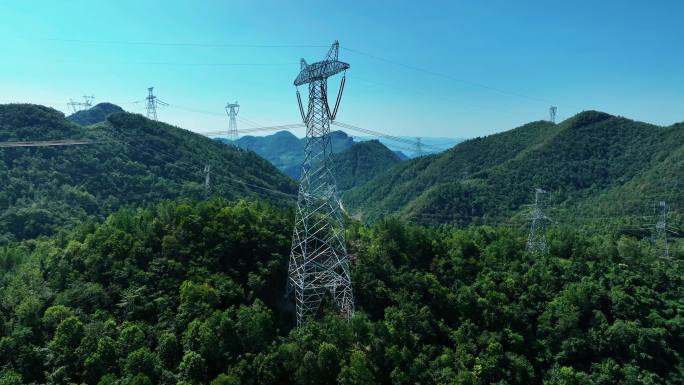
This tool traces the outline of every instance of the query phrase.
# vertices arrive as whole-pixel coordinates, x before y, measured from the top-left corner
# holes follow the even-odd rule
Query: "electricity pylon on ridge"
[[[666,201],[660,201],[655,209],[657,210],[658,219],[655,225],[652,236],[652,242],[656,250],[657,254],[665,258],[669,258],[669,248],[667,238],[667,219],[668,207]]]
[[[305,112],[298,89],[297,96],[301,115],[306,127],[306,141],[304,159],[302,165],[289,266],[288,295],[294,291],[296,310],[297,325],[300,326],[317,313],[325,294],[330,293],[334,302],[343,316],[349,319],[354,312],[354,305],[350,272],[350,259],[346,249],[344,221],[335,179],[331,167],[332,146],[330,132],[330,124],[334,120],[338,110],[346,78],[342,78],[335,105],[332,112],[328,103],[327,88],[327,78],[345,71],[351,66],[338,60],[339,50],[339,43],[335,41],[323,61],[309,64],[301,58],[301,70],[294,82],[294,86],[308,84],[308,104]]]
[[[550,106],[549,111],[550,122],[555,123],[556,123],[557,107],[555,106]]]
[[[550,219],[544,214],[544,202],[543,195],[547,192],[542,189],[538,188],[535,191],[535,203],[531,206],[532,212],[530,217],[531,223],[528,238],[526,245],[526,251],[529,253],[537,253],[544,254],[548,252],[548,244],[546,235],[547,223]]]
[[[421,140],[422,138],[417,136],[415,145],[416,157],[422,157],[423,155],[423,148]]]
[[[207,164],[204,169],[205,177],[205,181],[204,185],[205,189],[205,195],[208,199],[210,196],[210,180],[211,166]]]
[[[229,125],[228,138],[231,142],[233,144],[237,146],[238,135],[236,118],[239,111],[239,105],[237,101],[234,103],[227,103],[225,109],[227,114],[229,118]]]
[[[72,99],[69,99],[69,101],[67,105],[72,108],[73,112],[75,113],[82,110],[88,109],[92,107],[92,102],[95,98],[94,95],[83,95],[84,102],[77,102]]]
[[[148,87],[148,96],[145,98],[146,102],[146,114],[147,118],[153,120],[157,121],[157,106],[168,106],[168,104],[158,99],[158,97],[153,94],[154,87]]]

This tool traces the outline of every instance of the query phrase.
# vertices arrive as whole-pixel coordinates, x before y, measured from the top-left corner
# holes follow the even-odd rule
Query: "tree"
[[[256,352],[264,349],[272,339],[274,335],[274,328],[271,310],[266,307],[260,300],[256,300],[249,306],[241,306],[237,313],[236,328],[244,350],[250,352]]]
[[[180,356],[181,350],[179,345],[175,334],[171,332],[163,332],[159,338],[158,345],[158,349],[159,355],[164,366],[170,369],[174,368],[178,363]]]
[[[145,332],[139,324],[127,323],[121,328],[117,342],[120,351],[122,355],[126,355],[145,346]]]
[[[219,302],[219,294],[215,289],[206,283],[198,284],[191,281],[184,281],[180,288],[180,304],[178,314],[179,319],[182,324],[186,324],[192,320],[198,318],[205,318],[211,314]]]
[[[56,331],[53,339],[50,343],[50,348],[56,351],[60,355],[71,355],[79,345],[84,335],[84,327],[81,321],[77,317],[71,316],[61,321]]]
[[[145,347],[143,347],[130,353],[125,359],[124,370],[127,374],[134,377],[142,373],[147,379],[156,382],[159,377],[161,369],[161,363],[158,355]]]
[[[22,377],[19,373],[9,370],[2,370],[0,373],[0,385],[23,385]]]
[[[197,353],[192,351],[188,351],[190,352],[185,353],[179,366],[179,370],[181,374],[182,378],[192,382],[201,382],[205,380],[207,370],[205,361],[203,357]]]
[[[341,385],[372,385],[377,383],[371,370],[366,355],[359,351],[355,351],[350,354],[348,363],[342,367],[338,380]]]

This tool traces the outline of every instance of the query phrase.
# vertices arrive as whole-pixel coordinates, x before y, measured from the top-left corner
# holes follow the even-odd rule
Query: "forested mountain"
[[[301,165],[303,161],[305,138],[298,138],[289,131],[279,131],[274,134],[260,137],[250,136],[244,136],[238,139],[236,143],[241,148],[252,150],[275,165],[279,169],[295,180],[298,180],[301,174]],[[332,131],[331,136],[332,148],[334,153],[339,153],[344,151],[349,148],[354,144],[354,140],[342,131]],[[218,139],[226,144],[230,142],[225,139]]]
[[[401,159],[392,151],[376,140],[355,143],[346,150],[340,153],[333,155],[332,162],[337,183],[338,191],[345,191],[364,183],[376,176],[386,171],[395,165],[401,162]]]
[[[369,226],[349,219],[346,234],[357,314],[348,322],[339,318],[326,300],[320,317],[294,329],[293,303],[284,298],[293,219],[292,209],[280,202],[296,192],[295,183],[254,152],[225,145],[184,130],[128,113],[114,113],[104,122],[86,127],[71,122],[54,109],[30,105],[0,105],[0,142],[91,138],[96,144],[55,148],[1,148],[0,153],[0,232],[0,384],[210,385],[511,384],[531,385],[682,384],[684,377],[684,275],[680,264],[684,256],[684,241],[670,241],[670,259],[664,259],[645,237],[628,235],[605,224],[598,228],[557,223],[548,233],[549,253],[525,253],[526,228],[515,226],[424,227],[394,219],[379,219]],[[516,214],[538,184],[551,190],[551,203],[584,217],[599,209],[636,210],[643,201],[680,192],[684,167],[684,125],[659,127],[588,111],[562,123],[535,122],[504,133],[468,141],[443,154],[402,162],[379,142],[359,142],[334,157],[341,189],[357,180],[370,180],[344,196],[367,218],[395,210],[416,222],[455,222],[460,225]],[[205,199],[203,166],[212,165],[212,191],[223,198]]]
[[[100,103],[88,109],[79,111],[78,111],[68,116],[67,119],[73,122],[83,125],[90,125],[106,121],[106,118],[110,115],[115,113],[124,112],[124,110],[118,106],[110,103]]]
[[[499,223],[517,212],[526,204],[531,203],[533,188],[540,187],[549,191],[548,203],[558,209],[555,215],[572,217],[582,212],[581,208],[590,208],[594,216],[610,213],[622,215],[653,214],[646,206],[658,200],[665,200],[680,207],[684,206],[684,199],[681,194],[684,142],[684,125],[661,127],[589,110],[556,125],[546,122],[531,123],[507,132],[466,141],[443,153],[407,161],[346,194],[343,199],[350,210],[366,218],[376,218],[389,213],[430,223],[446,222],[463,224],[485,222]]]
[[[296,193],[295,183],[262,158],[249,151],[240,151],[188,131],[162,123],[151,121],[139,115],[117,113],[109,116],[106,122],[85,128],[66,119],[62,113],[49,108],[33,105],[0,105],[0,141],[33,141],[53,139],[78,139],[91,138],[100,142],[91,145],[41,148],[0,148],[0,240],[33,238],[90,219],[102,219],[107,214],[123,206],[134,205],[139,206],[177,197],[190,197],[199,198],[204,196],[204,166],[211,165],[211,188],[213,192],[229,198],[264,195],[272,199],[279,199],[277,192]]]
[[[293,212],[263,204],[215,200],[201,202],[167,202],[152,208],[120,211],[98,225],[84,225],[54,237],[16,243],[0,248],[0,384],[183,384],[311,385],[422,384],[600,385],[609,384],[681,384],[684,377],[684,276],[677,263],[684,255],[681,245],[671,251],[675,261],[655,259],[648,243],[600,232],[590,235],[567,227],[549,232],[550,255],[524,254],[525,233],[512,229],[483,226],[459,229],[448,226],[425,228],[388,219],[367,227],[351,222],[347,232],[357,310],[350,323],[340,319],[326,306],[321,317],[295,330],[291,304],[283,300]]]

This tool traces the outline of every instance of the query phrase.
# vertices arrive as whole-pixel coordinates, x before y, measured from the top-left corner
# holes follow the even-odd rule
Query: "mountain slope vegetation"
[[[346,205],[357,213],[369,218],[375,218],[390,213],[431,223],[448,222],[463,224],[505,220],[531,201],[534,188],[540,187],[550,191],[549,203],[561,209],[556,214],[560,216],[578,214],[575,210],[585,202],[610,191],[641,200],[640,207],[650,200],[667,200],[680,207],[684,202],[675,189],[682,179],[673,172],[664,170],[681,169],[681,157],[676,157],[684,147],[684,131],[681,125],[660,127],[589,110],[557,125],[546,122],[532,123],[507,132],[464,142],[444,153],[405,162],[346,194],[344,198]],[[645,195],[640,178],[649,178],[653,183],[656,175],[668,175],[669,181],[653,188]],[[605,210],[618,210],[619,200],[605,201]]]
[[[683,275],[673,262],[654,260],[649,244],[632,238],[562,229],[549,233],[550,255],[524,254],[525,235],[513,229],[484,226],[459,229],[448,226],[426,228],[393,220],[381,221],[369,227],[351,223],[348,235],[357,312],[350,322],[339,319],[327,304],[321,317],[295,330],[291,304],[283,300],[292,222],[292,210],[256,203],[212,200],[200,202],[167,202],[145,209],[118,211],[100,225],[87,224],[54,237],[14,243],[0,250],[0,384],[246,384],[251,385],[460,384],[591,385],[614,384],[682,384],[684,344]],[[681,247],[672,251],[676,259],[684,257]]]
[[[275,165],[278,169],[282,171],[293,179],[298,180],[301,174],[301,166],[304,155],[305,138],[298,138],[289,131],[280,131],[273,134],[261,137],[249,136],[245,136],[238,139],[236,143],[241,148],[252,150]],[[331,141],[333,153],[341,153],[348,149],[354,144],[354,140],[342,131],[331,131]],[[222,142],[228,143],[227,139]]]
[[[128,113],[117,113],[109,116],[106,122],[85,128],[64,118],[62,113],[48,108],[34,105],[0,105],[0,141],[34,141],[56,139],[91,139],[99,141],[93,145],[40,148],[3,148],[0,153],[0,239],[26,239],[53,232],[88,219],[100,220],[120,207],[135,205],[140,206],[181,196],[199,198],[205,195],[203,169],[205,165],[211,165],[212,191],[228,198],[236,198],[261,195],[276,199],[283,199],[278,193],[295,193],[295,183],[253,152],[237,150],[185,130]]]
[[[115,113],[124,112],[122,108],[116,105],[109,103],[100,103],[88,109],[79,111],[78,111],[68,116],[67,119],[73,122],[83,125],[90,125],[98,123],[105,122],[108,116]]]
[[[396,153],[392,151],[376,140],[362,142],[356,143],[346,150],[340,153],[334,154],[331,160],[339,191],[345,191],[364,183],[401,162]]]

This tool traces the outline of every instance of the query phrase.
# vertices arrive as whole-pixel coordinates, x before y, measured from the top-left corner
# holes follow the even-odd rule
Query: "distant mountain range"
[[[243,149],[248,149],[253,151],[267,160],[293,179],[298,180],[301,173],[301,165],[303,160],[305,140],[298,138],[289,131],[280,131],[271,135],[263,136],[246,136],[240,137],[237,141],[237,145]],[[333,153],[341,152],[349,148],[353,145],[353,139],[341,131],[335,131],[331,132]],[[231,144],[230,140],[223,138],[216,138],[216,140],[226,144]]]
[[[280,131],[271,135],[261,136],[245,136],[238,139],[237,144],[240,148],[252,150],[272,163],[279,169],[297,181],[301,173],[301,164],[303,159],[305,139],[297,137],[289,131]],[[402,144],[383,138],[349,136],[343,131],[331,131],[333,153],[341,153],[349,149],[356,143],[374,141],[392,151],[398,160],[405,160],[418,155],[415,148],[409,148]],[[460,139],[438,138],[423,138],[423,155],[437,152],[451,147],[461,141]],[[230,143],[229,139],[221,138],[215,138],[224,143]],[[377,144],[367,148],[377,149]]]
[[[680,194],[684,186],[684,123],[661,127],[595,111],[586,111],[558,124],[542,121],[530,123],[512,130],[489,136],[464,141],[448,151],[405,161],[346,193],[342,198],[348,209],[358,217],[372,219],[387,215],[395,215],[425,223],[498,223],[525,211],[525,205],[532,202],[534,189],[538,187],[548,190],[549,209],[558,217],[592,220],[601,220],[601,216],[625,218],[631,215],[653,214],[653,203],[663,199],[674,205],[684,206],[684,195]]]
[[[297,137],[289,131],[280,131],[271,135],[263,136],[245,136],[241,137],[237,140],[237,144],[240,148],[252,150],[269,161],[282,171],[293,179],[298,180],[301,174],[301,168],[304,152],[305,139]],[[345,133],[341,131],[331,131],[333,153],[340,153],[350,148],[354,143],[353,139]],[[217,138],[215,139],[227,144],[231,144],[230,140],[223,138]]]

